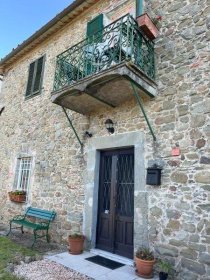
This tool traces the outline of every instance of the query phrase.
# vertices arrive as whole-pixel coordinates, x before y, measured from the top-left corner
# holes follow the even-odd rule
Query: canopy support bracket
[[[134,84],[131,81],[131,85],[133,89],[134,98],[135,97],[140,108],[142,112],[147,124],[152,135],[154,141],[158,140],[157,139],[155,135],[151,125],[144,109],[143,103],[139,95],[138,94]]]
[[[81,150],[83,148],[83,144],[80,139],[76,131],[76,130],[73,125],[71,120],[68,115],[65,108],[62,106],[62,108],[68,120],[69,124],[73,131],[81,147]]]

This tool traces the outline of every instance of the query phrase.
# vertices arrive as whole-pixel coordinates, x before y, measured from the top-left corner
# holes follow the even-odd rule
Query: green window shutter
[[[102,30],[103,28],[103,14],[98,15],[100,16],[95,17],[92,21],[88,22],[87,27],[87,37],[91,37],[96,33]]]
[[[35,67],[35,62],[31,63],[30,65],[28,79],[27,89],[26,92],[26,96],[30,96],[31,95],[33,80],[34,71]]]
[[[35,78],[33,91],[34,93],[38,91],[40,91],[41,83],[42,73],[43,63],[44,57],[40,57],[42,58],[38,59],[37,64],[36,73]]]
[[[31,63],[29,69],[28,81],[27,85],[26,96],[27,97],[40,93],[41,89],[42,82],[42,78],[44,62],[44,56],[34,61],[36,62]]]

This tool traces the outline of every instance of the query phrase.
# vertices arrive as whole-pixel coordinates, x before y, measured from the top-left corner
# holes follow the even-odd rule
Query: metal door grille
[[[111,185],[111,178],[112,160],[112,156],[105,156],[104,159],[104,172],[103,189],[103,212],[106,213],[109,211],[110,211],[110,203]]]
[[[134,204],[134,155],[132,154],[125,154],[123,155],[119,155],[117,166],[118,174],[117,195],[116,213],[121,216],[131,217],[133,216]]]

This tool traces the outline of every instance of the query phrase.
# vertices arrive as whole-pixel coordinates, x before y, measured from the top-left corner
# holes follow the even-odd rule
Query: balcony
[[[80,113],[85,114],[89,114],[97,110],[101,107],[116,107],[127,100],[132,98],[132,87],[130,82],[133,82],[138,88],[138,94],[145,95],[152,97],[156,96],[155,71],[154,44],[149,41],[139,29],[136,21],[129,14],[106,26],[103,30],[75,45],[59,55],[57,59],[54,84],[54,88],[52,94],[52,102]]]

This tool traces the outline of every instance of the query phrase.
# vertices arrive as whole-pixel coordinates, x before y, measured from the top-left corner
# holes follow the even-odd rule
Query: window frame
[[[13,187],[14,190],[17,190],[26,191],[26,195],[28,196],[29,188],[30,187],[32,170],[33,160],[32,156],[30,156],[24,155],[26,156],[21,156],[17,158],[16,162],[15,177]],[[23,179],[24,173],[28,172],[27,175],[27,180]],[[24,164],[28,167],[30,168],[24,168]],[[23,162],[27,160],[29,162]]]
[[[30,63],[28,69],[28,73],[25,94],[25,100],[29,99],[35,96],[40,95],[42,91],[42,87],[43,81],[44,72],[46,56],[45,54],[35,60]],[[40,77],[40,81],[39,88],[37,91],[34,91],[34,88],[37,72],[38,61],[42,58],[43,58],[42,65],[42,69]],[[32,83],[31,87],[30,94],[26,94],[28,93],[28,87],[30,75],[30,72],[31,66],[34,63],[33,75],[32,79]]]

